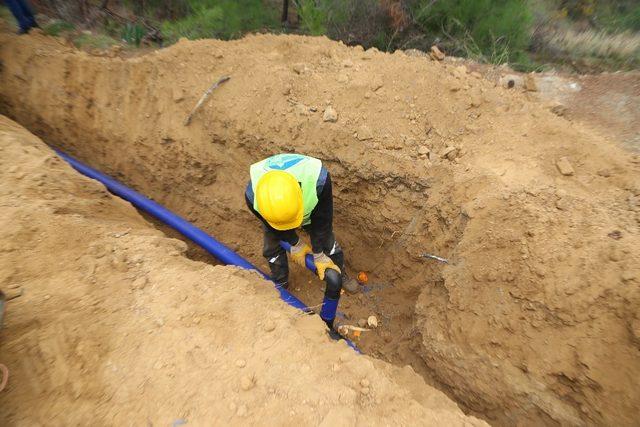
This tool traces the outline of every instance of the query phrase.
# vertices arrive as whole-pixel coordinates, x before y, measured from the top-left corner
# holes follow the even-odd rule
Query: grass
[[[198,1],[192,0],[190,4],[190,13],[181,19],[173,21],[164,21],[161,26],[162,33],[169,42],[175,41],[182,36],[189,39],[210,38],[217,38],[226,40],[240,37],[248,32],[264,29],[279,29],[278,9],[267,7],[262,0],[202,0]]]
[[[18,26],[17,22],[14,17],[10,10],[6,6],[2,5],[0,5],[0,18],[14,27],[17,28]]]
[[[413,10],[414,19],[424,33],[444,34],[446,49],[455,54],[467,55],[488,62],[499,64],[519,59],[528,48],[531,39],[533,18],[528,0],[468,0],[444,1],[422,0],[415,3]]]
[[[543,37],[548,49],[552,51],[560,52],[574,60],[579,60],[589,64],[594,67],[611,68],[637,68],[640,64],[640,34],[627,31],[622,33],[612,34],[604,30],[597,31],[593,30],[578,31],[571,29],[550,32]]]
[[[53,36],[58,36],[65,32],[73,31],[75,27],[70,23],[65,21],[59,20],[55,20],[45,25],[43,31],[47,34]]]
[[[119,44],[118,41],[106,35],[102,34],[81,34],[73,40],[74,44],[79,48],[92,49],[106,49],[114,45]]]

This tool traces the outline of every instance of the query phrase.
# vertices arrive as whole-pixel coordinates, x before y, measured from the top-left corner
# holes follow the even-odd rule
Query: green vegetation
[[[49,23],[43,27],[43,31],[47,34],[53,36],[60,36],[62,33],[72,31],[74,30],[74,25],[68,22],[61,20],[54,20]]]
[[[509,65],[520,70],[536,70],[549,63],[584,72],[640,67],[640,1],[636,0],[289,0],[288,21],[280,22],[284,0],[111,0],[109,13],[100,13],[98,6],[102,1],[88,0],[89,7],[66,7],[67,14],[43,26],[45,33],[54,35],[71,32],[71,39],[87,28],[87,22],[92,22],[92,31],[104,35],[95,40],[85,34],[78,37],[80,44],[93,46],[110,45],[116,40],[121,40],[132,46],[155,41],[164,45],[173,43],[182,37],[193,39],[207,38],[232,39],[241,37],[247,33],[265,31],[327,36],[350,45],[361,45],[366,48],[375,47],[383,51],[412,48],[427,51],[435,44],[449,55],[468,57],[481,62]],[[13,21],[8,9],[0,8],[1,15]]]
[[[183,17],[174,21],[165,20],[161,26],[162,33],[167,41],[172,42],[181,37],[185,37],[190,39],[209,38],[231,39],[240,37],[245,33],[262,29],[278,29],[278,10],[272,7],[268,7],[262,0],[191,0],[187,2],[189,12]]]
[[[73,39],[73,41],[76,46],[80,48],[91,49],[106,49],[114,45],[118,44],[118,41],[106,35],[100,34],[84,34],[84,33]]]
[[[9,7],[3,6],[5,5],[0,5],[0,19],[4,20],[4,21],[9,23],[12,26],[17,27],[17,23],[14,17],[8,8]]]
[[[532,24],[532,14],[527,0],[465,0],[442,2],[443,1],[417,1],[414,7],[414,18],[419,27],[425,32],[444,35],[446,44],[450,52],[497,64],[521,61],[530,44]]]
[[[314,0],[296,0],[295,3],[300,21],[301,27],[304,31],[311,35],[318,36],[326,34],[326,27],[328,14],[327,11],[328,2],[317,2]]]
[[[127,23],[122,30],[121,38],[126,42],[131,45],[140,46],[142,40],[146,32],[144,27],[142,25],[138,24]]]

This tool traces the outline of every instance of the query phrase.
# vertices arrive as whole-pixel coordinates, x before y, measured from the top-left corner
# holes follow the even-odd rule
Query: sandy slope
[[[7,390],[0,393],[0,425],[170,425],[180,419],[191,425],[233,424],[288,425],[483,425],[479,420],[466,416],[441,392],[428,387],[409,367],[402,369],[355,353],[344,344],[327,340],[320,319],[305,315],[279,301],[273,288],[254,274],[229,267],[214,267],[183,258],[185,243],[165,237],[146,223],[131,206],[106,192],[100,184],[80,176],[50,151],[42,142],[12,121],[0,116],[0,278],[0,287],[11,294],[21,289],[23,295],[9,302],[5,327],[0,333],[0,359],[12,372]]]
[[[259,35],[232,42],[213,41],[181,42],[169,48],[133,59],[79,53],[58,40],[35,34],[24,38],[0,34],[0,109],[42,137],[123,180],[194,221],[253,260],[260,260],[260,230],[241,199],[249,164],[274,152],[297,151],[323,158],[335,178],[336,230],[347,256],[350,271],[368,270],[380,290],[343,299],[341,308],[353,321],[375,312],[382,326],[359,342],[365,351],[400,365],[409,364],[471,409],[497,422],[633,425],[640,406],[639,314],[640,310],[640,181],[639,160],[615,144],[555,114],[517,92],[504,90],[461,67],[403,55],[351,48],[322,38]],[[227,73],[232,79],[219,88],[187,128],[181,123],[210,82]],[[322,289],[306,275],[296,274],[294,282],[302,298],[312,306],[320,301]],[[419,257],[425,251],[450,258],[447,267]],[[565,156],[573,167],[573,175],[561,175],[556,163]],[[336,123],[322,120],[329,105],[338,113]]]

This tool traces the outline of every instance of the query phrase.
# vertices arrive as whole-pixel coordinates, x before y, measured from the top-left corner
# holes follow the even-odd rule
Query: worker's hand
[[[317,254],[313,254],[314,259],[314,263],[316,267],[318,276],[322,280],[324,280],[325,274],[326,269],[333,269],[339,273],[342,273],[339,267],[335,265],[333,261],[324,253]]]
[[[292,261],[301,266],[306,267],[305,259],[307,254],[312,254],[310,247],[305,243],[304,243],[302,239],[299,239],[297,245],[292,245],[290,250],[290,254]]]

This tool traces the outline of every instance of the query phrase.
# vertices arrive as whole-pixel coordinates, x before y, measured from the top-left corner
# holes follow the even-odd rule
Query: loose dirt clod
[[[244,391],[247,391],[251,389],[255,386],[255,377],[253,376],[245,375],[241,377],[240,382],[241,389]]]
[[[376,328],[378,327],[378,321],[376,316],[370,315],[367,320],[367,324],[369,327]]]
[[[568,158],[566,157],[561,157],[556,163],[556,165],[561,174],[567,176],[571,176],[574,174],[574,170]]]
[[[433,45],[430,50],[430,55],[432,59],[439,61],[441,61],[445,59],[445,55],[437,46]]]
[[[329,106],[325,109],[323,116],[323,121],[328,122],[336,122],[338,118],[338,116],[336,111],[333,107]]]

